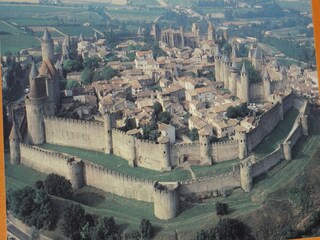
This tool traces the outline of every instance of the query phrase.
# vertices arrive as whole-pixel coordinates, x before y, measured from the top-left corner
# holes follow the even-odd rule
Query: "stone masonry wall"
[[[171,161],[174,166],[176,166],[183,163],[185,161],[199,161],[200,159],[200,146],[199,142],[196,142],[192,143],[188,143],[176,144],[172,146],[171,151]]]
[[[104,133],[103,123],[97,122],[82,121],[70,119],[66,119],[53,117],[44,117],[45,132],[46,142],[52,144],[62,145],[92,150],[103,151],[104,147],[105,138]]]
[[[215,163],[216,162],[221,162],[236,159],[239,157],[239,153],[238,142],[236,141],[229,141],[225,142],[215,143],[211,145],[211,155]]]
[[[209,195],[214,194],[213,192],[219,191],[223,189],[232,189],[238,187],[240,187],[240,173],[238,172],[229,172],[229,173],[218,175],[213,176],[213,177],[194,180],[181,182],[180,189],[180,194],[186,196],[191,196],[201,194],[205,194]]]
[[[281,161],[283,155],[280,147],[273,152],[269,154],[263,158],[256,162],[252,164],[252,177],[256,177],[263,173],[267,171],[276,165]]]
[[[137,201],[153,202],[153,181],[140,179],[130,176],[126,175],[106,169],[101,166],[84,161],[84,181],[86,185],[91,186],[116,195],[124,197],[139,200]]]
[[[57,153],[32,146],[23,144],[20,144],[21,158],[21,163],[26,166],[47,174],[54,173],[61,175],[70,180],[69,175],[68,167],[67,163],[70,156]]]

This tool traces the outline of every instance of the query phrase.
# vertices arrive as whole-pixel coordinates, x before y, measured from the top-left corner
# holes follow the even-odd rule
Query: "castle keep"
[[[47,29],[41,43],[43,58],[42,64],[38,72],[36,65],[32,65],[29,77],[30,85],[30,92],[26,98],[26,111],[27,127],[26,131],[14,121],[10,137],[10,163],[14,165],[23,164],[36,170],[47,174],[54,173],[60,174],[70,180],[75,190],[87,185],[121,196],[147,202],[153,202],[155,215],[161,219],[168,220],[178,215],[180,210],[180,197],[219,196],[226,189],[242,188],[246,192],[252,191],[253,179],[273,167],[283,159],[292,160],[291,150],[301,136],[308,134],[307,109],[307,104],[296,98],[292,92],[287,92],[282,95],[277,93],[284,83],[282,80],[272,81],[268,69],[263,76],[263,82],[249,84],[248,75],[245,63],[241,67],[241,71],[238,65],[239,61],[234,50],[231,58],[222,55],[218,48],[216,52],[216,81],[220,82],[236,96],[246,102],[254,100],[271,102],[272,107],[258,118],[259,124],[248,132],[242,125],[235,126],[235,134],[227,141],[210,144],[210,131],[204,128],[199,131],[199,140],[191,143],[171,143],[169,137],[161,135],[156,142],[143,140],[115,128],[114,113],[106,112],[103,116],[103,121],[87,121],[59,118],[55,116],[60,103],[59,91],[60,87],[60,74],[53,62],[55,58],[53,50],[53,42]],[[162,182],[140,179],[109,170],[103,167],[73,156],[45,150],[40,147],[45,143],[54,144],[98,151],[119,156],[127,160],[129,165],[133,167],[141,167],[161,171],[169,171],[189,160],[197,160],[200,165],[211,165],[229,160],[240,159],[230,172],[220,175],[214,175],[210,177],[181,182]],[[293,127],[286,140],[274,151],[261,159],[257,159],[254,154],[254,149],[273,129],[283,118],[284,114],[292,107],[298,108],[300,112]],[[156,37],[174,45],[194,44],[197,35],[189,35],[181,29],[180,33],[161,31],[155,25],[154,30]],[[259,48],[251,49],[253,65],[258,69],[262,68],[264,63]],[[209,25],[208,34],[208,40],[214,40],[214,27]],[[274,70],[273,75],[279,76],[285,73]],[[193,34],[199,31],[194,27]]]

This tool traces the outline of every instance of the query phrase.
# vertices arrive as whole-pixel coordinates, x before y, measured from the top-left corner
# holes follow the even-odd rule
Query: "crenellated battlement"
[[[44,116],[44,121],[48,120],[53,121],[68,123],[81,124],[83,124],[89,126],[97,126],[101,127],[103,126],[103,122],[94,121],[90,121],[80,120],[68,118],[61,118],[53,116]]]
[[[55,157],[60,158],[65,160],[69,160],[73,157],[69,155],[56,152],[44,149],[31,145],[23,144],[25,143],[20,143],[20,147],[30,149],[40,153],[46,154],[46,155]]]
[[[216,142],[211,144],[212,147],[217,146],[225,145],[229,145],[238,144],[237,141],[231,140],[227,140],[229,141]]]

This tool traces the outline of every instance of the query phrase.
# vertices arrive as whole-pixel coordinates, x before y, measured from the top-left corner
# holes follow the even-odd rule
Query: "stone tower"
[[[241,74],[241,81],[240,98],[242,99],[248,103],[250,102],[249,89],[249,80],[247,71],[245,65],[245,63],[244,62],[242,67]]]
[[[232,63],[230,58],[227,54],[224,59],[224,69],[223,78],[224,80],[225,88],[230,89],[229,79],[230,77],[230,69],[232,65]]]
[[[237,65],[235,61],[235,59],[233,59],[232,65],[230,69],[229,87],[229,89],[233,95],[237,95],[237,79],[239,75],[239,70]]]
[[[184,48],[185,46],[185,34],[184,27],[181,26],[180,28],[181,36],[181,48]]]
[[[177,182],[155,182],[154,187],[154,213],[156,217],[163,220],[167,220],[171,219],[175,217],[179,214],[180,209],[179,188],[179,183]]]
[[[153,32],[154,38],[157,43],[161,40],[161,31],[158,24],[153,24]]]
[[[246,130],[245,128],[241,126],[237,126],[235,129],[235,138],[238,142],[239,159],[243,159],[247,157],[248,153],[247,146],[247,141]]]
[[[54,46],[53,39],[52,39],[50,34],[46,28],[44,32],[43,39],[42,37],[41,44],[42,52],[42,56],[43,62],[45,59],[49,59],[50,61],[54,61]]]
[[[160,152],[162,153],[160,157],[161,165],[162,172],[163,171],[169,171],[171,170],[170,155],[170,140],[169,138],[164,136],[160,136],[157,140],[159,144]]]
[[[30,85],[30,91],[25,101],[28,126],[28,139],[31,144],[41,144],[45,143],[45,135],[44,124],[43,119],[47,102],[46,88],[45,77],[40,76],[31,80]]]
[[[302,128],[302,135],[304,136],[308,136],[308,117],[309,116],[305,115],[303,116],[302,116],[300,120]]]
[[[83,165],[83,162],[79,159],[72,158],[68,160],[69,174],[70,181],[72,185],[73,189],[77,190],[83,187],[84,185]]]
[[[245,192],[249,192],[252,190],[253,182],[252,169],[252,165],[250,159],[246,160],[245,160],[240,163],[240,177],[241,187]]]
[[[282,145],[282,147],[284,159],[289,161],[292,160],[292,148],[291,144],[292,145],[290,141],[285,141]]]
[[[208,31],[208,40],[210,41],[214,41],[215,30],[212,23],[213,22],[209,22]]]
[[[218,45],[216,48],[215,57],[214,55],[215,63],[215,77],[217,82],[223,82],[223,79],[221,79],[221,75],[220,73],[222,70],[222,54]]]
[[[264,93],[265,100],[269,100],[268,99],[271,94],[271,81],[270,74],[269,76],[268,70],[266,70],[263,76]]]
[[[35,62],[33,62],[32,65],[29,75],[29,87],[31,84],[31,82],[35,80],[35,79],[39,74],[39,73],[35,64]]]
[[[254,52],[253,56],[252,57],[252,63],[254,67],[257,71],[261,71],[263,67],[264,64],[263,55],[259,47],[257,47]]]
[[[201,163],[208,165],[212,165],[212,161],[209,153],[210,143],[209,138],[210,132],[205,129],[203,129],[199,131],[199,135],[200,149],[200,153]]]
[[[105,140],[105,151],[103,151],[107,154],[112,154],[113,152],[112,134],[112,123],[111,114],[109,113],[105,113],[104,118],[104,122]]]
[[[10,152],[10,164],[15,165],[21,164],[20,163],[20,146],[21,136],[17,125],[15,120],[13,118],[13,123],[11,132],[9,136]]]

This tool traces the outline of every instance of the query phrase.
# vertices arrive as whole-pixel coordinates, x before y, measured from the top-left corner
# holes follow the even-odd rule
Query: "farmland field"
[[[165,10],[161,9],[138,9],[140,10],[135,9],[115,8],[109,9],[111,8],[107,8],[106,10],[111,17],[120,20],[126,20],[141,21],[145,21],[150,22],[154,20],[165,12]]]

